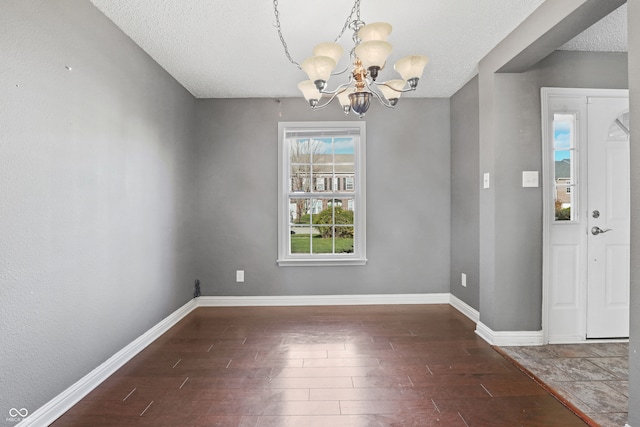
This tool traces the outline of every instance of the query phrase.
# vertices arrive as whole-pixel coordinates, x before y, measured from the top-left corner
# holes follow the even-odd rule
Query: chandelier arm
[[[335,71],[331,73],[331,76],[339,75],[343,74],[349,70],[351,66],[348,64],[345,68],[339,71]]]
[[[321,105],[317,104],[311,108],[315,109],[321,109],[327,106],[336,98],[338,94],[343,92],[347,88],[351,85],[353,79],[350,75],[349,81],[338,86],[335,90],[331,91],[320,91],[321,95],[322,94],[332,95],[327,102]]]
[[[318,104],[312,107],[314,109],[312,110],[322,109],[328,106],[336,96],[337,95],[333,95],[326,103],[322,104]]]
[[[406,88],[399,90],[389,85],[385,82],[379,82],[375,81],[377,82],[373,82],[373,85],[378,86],[385,86],[395,91],[395,92],[402,93],[410,92],[415,90],[415,87],[412,87],[410,86]]]
[[[351,85],[353,81],[353,78],[350,74],[348,82],[342,84],[338,86],[335,90],[329,91],[323,90],[319,92],[322,94],[332,95],[331,99],[327,102],[331,102],[335,96],[342,92]]]
[[[366,86],[370,91],[378,100],[382,105],[388,108],[393,109],[395,106],[392,104],[382,96],[378,94],[376,90],[373,90],[372,85],[371,85],[367,82],[366,81]]]

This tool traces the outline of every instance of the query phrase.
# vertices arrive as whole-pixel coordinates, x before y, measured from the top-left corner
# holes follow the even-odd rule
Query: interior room
[[[104,0],[4,0],[0,6],[0,195],[0,327],[0,425],[48,425],[180,321],[201,307],[230,307],[428,305],[450,307],[473,324],[474,338],[498,347],[628,341],[628,401],[640,402],[640,211],[640,153],[632,147],[639,129],[640,93],[640,4],[639,0],[503,0],[417,3],[404,0],[392,6],[356,1],[353,10],[337,1],[297,9],[294,2],[164,2],[160,5]],[[557,284],[553,261],[554,216],[552,188],[588,191],[574,182],[552,182],[552,154],[546,155],[543,88],[628,91],[628,113],[621,124],[628,132],[628,266],[624,332],[590,336],[586,288],[576,287],[576,310],[556,309]],[[357,202],[354,247],[334,257],[292,256],[289,243],[305,224],[292,210],[285,187],[291,168],[279,166],[286,127],[320,122],[340,127],[362,122],[361,180],[356,181]],[[393,53],[379,79],[394,78],[392,63],[404,55],[425,55],[430,58],[416,87],[402,94],[394,108],[376,97],[361,118],[355,108],[346,116],[337,99],[325,108],[311,108],[296,86],[308,77],[289,60],[301,62],[316,43],[331,41],[357,7],[363,22],[389,21],[393,26]],[[640,426],[640,407],[629,404],[626,426]],[[351,188],[326,178],[321,191]],[[333,195],[316,209],[338,209]],[[339,43],[353,47],[349,28]],[[320,227],[310,219],[306,227],[313,233]],[[593,236],[609,231],[603,222]]]

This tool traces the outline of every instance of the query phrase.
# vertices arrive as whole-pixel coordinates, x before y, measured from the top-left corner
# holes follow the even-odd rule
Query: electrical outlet
[[[237,270],[236,273],[236,282],[244,282],[244,270]]]
[[[468,286],[467,285],[467,277],[465,273],[461,273],[461,285],[464,287]]]

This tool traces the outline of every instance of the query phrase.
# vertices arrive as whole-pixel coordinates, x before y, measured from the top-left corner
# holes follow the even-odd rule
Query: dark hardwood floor
[[[70,426],[331,426],[582,426],[586,424],[477,336],[472,322],[448,305],[389,305],[385,306],[279,307],[246,307],[198,308],[138,355],[55,422],[55,427]]]

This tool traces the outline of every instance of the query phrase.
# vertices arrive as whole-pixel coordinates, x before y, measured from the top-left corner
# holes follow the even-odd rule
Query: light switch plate
[[[486,189],[490,188],[490,173],[486,172],[488,173],[484,173],[483,178],[483,188]]]
[[[539,187],[539,177],[538,179],[539,174],[538,171],[523,171],[522,174],[522,186],[525,187]]]

